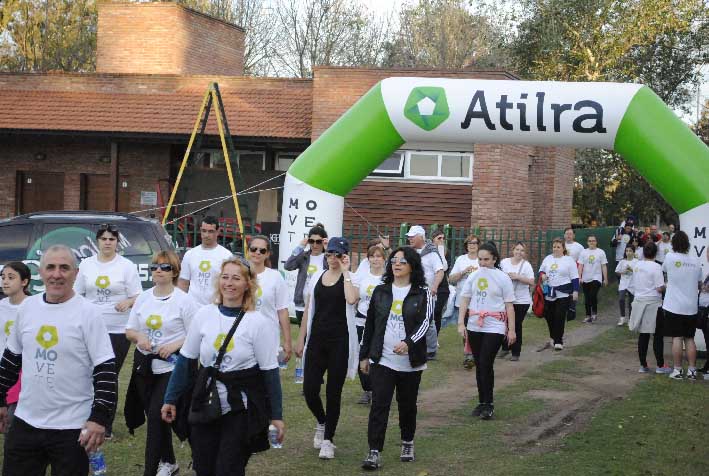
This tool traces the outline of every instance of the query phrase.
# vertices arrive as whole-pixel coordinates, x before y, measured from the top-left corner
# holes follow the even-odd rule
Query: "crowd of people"
[[[423,372],[437,359],[438,336],[448,314],[457,325],[464,368],[475,369],[478,401],[471,415],[486,421],[494,417],[494,365],[504,357],[515,363],[522,358],[523,324],[532,303],[532,291],[539,287],[549,338],[538,350],[563,351],[566,321],[575,319],[579,292],[584,294],[585,324],[598,321],[598,291],[609,284],[608,260],[595,235],[587,236],[587,248],[576,242],[572,227],[552,241],[552,253],[542,259],[536,278],[523,241],[516,244],[504,260],[495,244],[470,234],[449,270],[445,233],[437,229],[427,240],[425,228],[415,224],[406,235],[410,245],[391,248],[387,236],[372,240],[354,273],[350,243],[343,237],[330,237],[321,223],[312,228],[284,263],[287,270],[298,271],[293,297],[280,273],[270,267],[271,243],[267,236],[251,236],[245,257],[218,245],[219,222],[210,216],[200,222],[201,244],[179,258],[173,251],[156,252],[149,267],[153,286],[144,292],[135,266],[118,252],[119,228],[103,224],[96,233],[98,254],[79,263],[71,249],[58,244],[42,252],[39,273],[46,291],[29,297],[30,270],[21,262],[8,263],[1,271],[4,300],[0,301],[0,432],[6,433],[2,476],[42,476],[50,465],[54,475],[88,475],[89,459],[112,434],[119,392],[117,378],[131,345],[135,344],[130,382],[125,392],[124,415],[129,431],[147,424],[143,476],[172,476],[179,471],[173,446],[173,434],[189,441],[197,476],[243,475],[251,455],[283,442],[285,429],[279,367],[295,356],[303,362],[303,400],[316,421],[313,445],[321,459],[334,459],[344,383],[358,374],[362,392],[359,404],[370,405],[367,435],[369,450],[361,466],[366,470],[380,469],[391,404],[395,394],[399,413],[400,462],[414,462],[418,391]],[[658,372],[674,379],[697,379],[695,329],[707,330],[709,278],[702,275],[701,262],[691,255],[688,236],[682,231],[659,233],[655,227],[640,234],[629,217],[610,243],[616,250],[620,318],[618,324],[638,333],[639,372],[648,373],[647,353],[651,336]],[[664,363],[664,336],[672,337],[673,368]],[[300,330],[292,346],[289,306],[294,306]],[[320,397],[325,383],[325,403]]]

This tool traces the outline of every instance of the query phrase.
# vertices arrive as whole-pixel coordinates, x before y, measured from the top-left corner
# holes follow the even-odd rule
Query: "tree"
[[[0,3],[0,45],[0,70],[19,71],[49,71],[53,70],[72,71],[93,71],[95,67],[96,29],[97,18],[95,2],[91,0],[6,0]]]

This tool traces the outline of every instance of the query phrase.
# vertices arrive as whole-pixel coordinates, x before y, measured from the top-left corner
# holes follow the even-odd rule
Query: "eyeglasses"
[[[406,258],[398,258],[394,257],[390,259],[390,262],[393,264],[400,264],[404,265],[408,264],[408,260],[407,262]]]
[[[152,273],[153,272],[157,271],[158,269],[162,271],[169,272],[173,270],[173,266],[171,264],[167,263],[162,263],[158,264],[154,263],[149,265],[149,269]]]
[[[256,253],[257,251],[263,255],[266,255],[264,254],[268,253],[268,248],[260,248],[257,246],[251,246],[253,247],[249,248],[249,251],[253,253]]]
[[[332,252],[327,252],[326,255],[328,257],[335,257],[339,259],[343,257],[343,255],[342,253]]]
[[[118,229],[116,225],[110,224],[101,224],[98,229],[98,231],[102,233],[107,231],[111,233],[117,233]]]
[[[321,245],[323,244],[323,239],[317,239],[319,240],[312,239],[308,239],[308,243],[312,245],[312,244],[316,244]]]

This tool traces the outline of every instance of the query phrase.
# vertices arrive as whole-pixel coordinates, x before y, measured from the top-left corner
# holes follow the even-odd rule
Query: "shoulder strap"
[[[220,366],[228,345],[234,334],[237,328],[245,314],[245,311],[242,309],[240,313],[237,317],[234,323],[231,327],[220,348],[216,359],[213,365],[214,368],[219,369]]]

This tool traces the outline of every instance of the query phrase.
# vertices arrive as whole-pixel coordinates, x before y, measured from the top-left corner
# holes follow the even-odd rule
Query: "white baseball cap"
[[[409,230],[406,234],[406,236],[411,237],[419,235],[425,236],[426,235],[425,231],[423,227],[419,225],[413,225],[415,226],[411,226]]]

